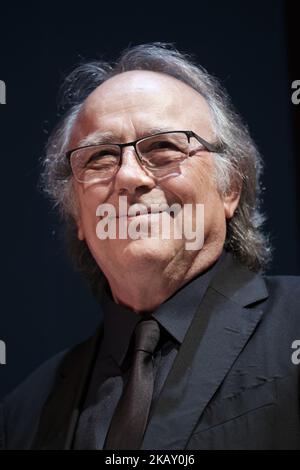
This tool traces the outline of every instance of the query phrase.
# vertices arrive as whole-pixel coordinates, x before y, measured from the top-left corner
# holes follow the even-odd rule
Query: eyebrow
[[[88,146],[90,145],[109,144],[114,144],[121,143],[119,138],[113,133],[109,131],[105,132],[101,131],[96,131],[79,140],[78,147]],[[138,133],[138,139],[153,135],[154,134],[164,132],[169,132],[173,130],[168,127],[151,127],[153,128],[148,128]]]

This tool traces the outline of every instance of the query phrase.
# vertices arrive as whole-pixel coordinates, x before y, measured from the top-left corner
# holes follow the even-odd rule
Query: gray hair
[[[98,291],[98,286],[103,276],[96,262],[93,258],[85,242],[78,240],[76,228],[76,197],[73,190],[71,169],[64,155],[67,150],[72,127],[85,100],[90,93],[106,80],[125,71],[138,70],[146,70],[168,74],[192,87],[204,97],[210,109],[214,131],[217,139],[224,149],[221,154],[215,154],[215,177],[219,192],[224,195],[234,188],[242,188],[239,204],[232,218],[228,220],[225,246],[240,262],[254,271],[264,270],[271,257],[271,249],[269,241],[262,229],[264,218],[260,210],[262,189],[261,187],[262,159],[250,135],[247,127],[234,109],[227,94],[221,87],[217,79],[213,77],[202,67],[195,64],[190,57],[177,51],[171,44],[153,43],[132,47],[124,51],[116,62],[112,64],[99,60],[82,64],[67,76],[62,88],[62,104],[64,115],[48,140],[41,178],[42,187],[52,199],[63,217],[67,231],[67,239],[71,254],[78,268],[87,276],[94,291]]]

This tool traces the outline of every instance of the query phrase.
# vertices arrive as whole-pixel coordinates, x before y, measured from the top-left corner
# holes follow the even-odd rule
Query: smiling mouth
[[[120,215],[120,214],[116,215],[116,219],[125,218],[130,219],[135,217],[146,216],[163,213],[168,211],[168,206],[160,203],[160,207],[155,207],[155,203],[153,207],[144,207],[140,209],[139,207],[135,207],[134,213],[130,215],[130,211],[134,206],[129,207],[129,208],[126,213]]]
[[[117,219],[125,218],[130,219],[137,217],[156,215],[157,215],[168,211],[165,210],[153,211],[152,212],[150,208],[147,212],[143,212],[134,214],[127,214],[116,216]]]

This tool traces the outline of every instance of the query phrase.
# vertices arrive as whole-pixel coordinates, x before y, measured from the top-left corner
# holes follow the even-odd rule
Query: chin
[[[123,253],[128,261],[135,259],[146,261],[153,260],[157,262],[170,259],[174,254],[175,249],[173,241],[168,240],[164,240],[152,238],[147,238],[145,239],[133,240],[129,240],[126,246]]]

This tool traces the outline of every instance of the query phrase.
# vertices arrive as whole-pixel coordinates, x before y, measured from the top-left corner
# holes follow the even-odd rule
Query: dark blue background
[[[264,178],[265,194],[264,209],[268,217],[266,228],[271,234],[275,250],[274,262],[269,271],[273,274],[300,274],[300,254],[299,243],[300,217],[298,200],[299,190],[299,155],[297,151],[296,125],[300,110],[291,104],[291,81],[300,78],[295,75],[295,51],[300,51],[289,29],[294,11],[291,1],[287,18],[287,8],[281,0],[223,1],[209,0],[163,6],[152,3],[120,7],[117,2],[106,8],[103,3],[61,4],[59,8],[41,3],[21,6],[9,5],[1,6],[0,53],[0,79],[7,83],[7,105],[0,106],[1,198],[1,292],[0,338],[7,343],[7,365],[0,367],[0,396],[8,392],[33,369],[50,356],[88,336],[98,323],[101,309],[92,298],[86,284],[72,268],[67,258],[60,234],[61,224],[47,202],[37,189],[39,162],[48,134],[56,121],[57,91],[63,77],[79,60],[103,57],[109,60],[117,57],[121,49],[129,45],[155,41],[172,42],[182,51],[193,53],[200,63],[219,78],[228,90],[234,103],[249,125],[254,138],[265,158],[266,165]]]

